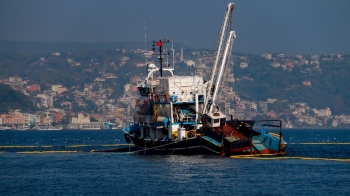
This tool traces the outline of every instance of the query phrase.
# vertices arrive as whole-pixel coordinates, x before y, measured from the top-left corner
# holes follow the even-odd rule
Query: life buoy
[[[220,116],[220,113],[216,113],[218,112],[214,113],[213,112],[213,116]]]

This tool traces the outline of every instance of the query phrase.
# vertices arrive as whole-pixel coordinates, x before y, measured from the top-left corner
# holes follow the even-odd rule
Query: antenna
[[[184,61],[183,60],[183,48],[181,44],[181,51],[180,58],[180,62]]]
[[[167,55],[167,65],[169,68],[169,55]],[[167,52],[167,49],[166,50]],[[169,53],[169,52],[168,51],[168,53]]]
[[[145,40],[145,44],[146,54],[148,52],[147,49],[147,44],[146,41],[147,43],[146,39],[147,41],[146,36],[146,25],[145,16],[144,19],[144,32]],[[146,61],[146,66],[147,64],[147,58],[145,55]]]
[[[173,46],[173,40],[172,42],[172,48],[173,58],[172,63],[173,61],[173,68],[175,68],[174,63],[175,59],[174,61],[174,54],[175,50]]]

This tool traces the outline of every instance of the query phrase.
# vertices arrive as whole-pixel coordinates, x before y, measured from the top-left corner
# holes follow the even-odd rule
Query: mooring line
[[[124,153],[126,154],[133,154],[141,152],[147,152],[145,151],[155,149],[157,148],[164,147],[168,145],[174,144],[180,142],[181,140],[179,141],[175,141],[171,143],[163,144],[165,145],[155,146],[150,148],[146,148],[146,147],[144,149],[128,152]],[[146,145],[146,143],[144,144]]]

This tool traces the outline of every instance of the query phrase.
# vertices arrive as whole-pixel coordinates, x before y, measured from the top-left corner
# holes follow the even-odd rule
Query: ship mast
[[[155,51],[155,45],[159,47],[159,53],[155,53],[152,55],[159,55],[158,58],[160,62],[160,66],[159,71],[160,71],[160,75],[162,78],[163,72],[163,61],[164,55],[169,55],[169,51],[168,53],[163,53],[163,48],[162,50],[163,43],[169,43],[169,40],[165,39],[163,41],[161,40],[157,41],[153,41],[153,46],[152,50]]]

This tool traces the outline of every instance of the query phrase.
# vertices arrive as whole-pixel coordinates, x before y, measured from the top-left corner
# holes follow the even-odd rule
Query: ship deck
[[[233,136],[242,140],[246,140],[248,138],[244,135],[238,130],[230,123],[226,123],[224,127],[223,125],[223,130],[221,128],[221,127],[212,128],[212,131],[218,134],[218,136],[219,134],[220,136],[223,131],[224,136],[225,137],[229,136]],[[204,122],[203,122],[204,124],[206,123]]]

